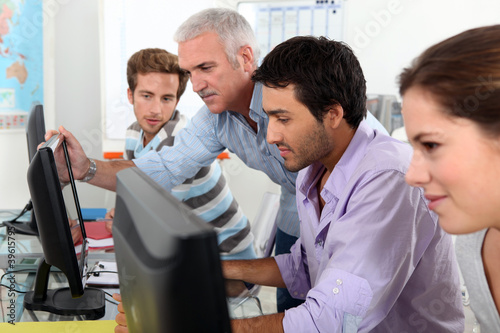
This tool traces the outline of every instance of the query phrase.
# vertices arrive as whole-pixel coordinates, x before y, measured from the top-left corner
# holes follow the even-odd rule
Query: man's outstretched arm
[[[116,187],[116,173],[123,169],[136,166],[132,161],[103,161],[95,160],[96,166],[96,173],[89,183],[106,189],[114,191]],[[64,127],[60,126],[59,131],[64,137],[66,142],[71,163],[74,179],[81,180],[86,176],[90,167],[90,161],[78,141],[71,132],[67,131]],[[70,181],[69,179],[62,149],[57,149],[55,153],[55,157],[59,175],[62,183]],[[50,130],[45,134],[45,139],[47,140],[58,132]]]
[[[265,259],[243,260],[230,260],[221,262],[224,276],[226,279],[241,280],[251,283],[282,288],[286,287],[278,267],[274,258],[263,258]],[[236,319],[231,321],[232,333],[247,333],[254,332],[258,333],[265,332],[283,332],[283,322],[284,312],[275,314],[243,319]]]
[[[283,333],[284,331],[282,321],[285,313],[277,313],[274,314],[243,319],[235,319],[231,321],[231,328],[233,333],[260,333],[264,332],[269,333]]]
[[[229,260],[221,261],[222,268],[224,277],[227,279],[236,280],[242,280],[246,282],[261,285],[283,288],[287,288],[286,287],[275,259],[271,257],[269,258],[246,260]]]

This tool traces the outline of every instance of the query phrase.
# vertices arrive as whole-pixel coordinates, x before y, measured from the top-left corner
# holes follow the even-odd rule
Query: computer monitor
[[[127,316],[127,325],[130,332],[231,332],[230,322],[216,236],[216,232],[191,212],[189,208],[175,198],[137,168],[129,168],[118,172],[117,177],[115,213],[113,227],[113,236],[123,305]]]
[[[29,159],[30,163],[37,151],[37,148],[39,144],[45,141],[44,138],[46,132],[44,118],[44,112],[42,104],[38,104],[33,106],[28,119],[28,123],[26,129],[27,143]]]
[[[37,148],[40,143],[44,142],[45,128],[43,105],[38,104],[33,106],[32,110],[30,112],[26,129],[26,133],[27,141],[29,162],[31,162],[37,151]],[[3,222],[7,227],[12,228],[19,234],[38,235],[38,232],[35,215],[31,208],[31,216],[29,222],[20,222],[15,219],[12,221]],[[22,213],[26,213],[29,209],[25,209]],[[32,202],[30,201],[27,206],[31,206]]]
[[[28,170],[28,184],[38,225],[39,237],[43,249],[44,257],[38,268],[34,290],[27,293],[24,299],[24,308],[31,310],[46,311],[61,315],[83,315],[87,319],[98,319],[104,315],[105,307],[105,296],[102,290],[91,288],[85,288],[87,276],[87,259],[88,245],[76,189],[71,171],[70,161],[63,136],[54,136],[35,153]],[[55,149],[64,149],[71,186],[70,192],[64,195],[61,186],[54,156]],[[67,278],[69,287],[52,290],[48,290],[48,283],[51,266],[57,267]],[[83,239],[80,250],[75,249],[68,218],[78,219]],[[68,207],[75,211],[70,213]]]

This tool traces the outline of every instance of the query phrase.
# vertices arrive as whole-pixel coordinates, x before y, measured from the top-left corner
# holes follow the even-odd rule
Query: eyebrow
[[[208,66],[215,66],[216,64],[216,63],[212,61],[207,61],[209,62],[203,62],[199,64],[194,66],[194,67],[192,68],[197,69]],[[191,73],[191,71],[187,69],[183,68],[181,68],[182,72],[183,70],[185,74],[190,75]]]
[[[152,92],[147,90],[142,89],[144,90],[138,90],[138,93],[145,93],[151,95],[156,95]],[[169,97],[176,97],[176,94],[172,94],[168,93],[169,94],[163,94],[162,97],[168,96]]]
[[[146,93],[151,95],[155,94],[152,92],[144,89],[140,89],[136,91],[139,93]]]
[[[269,116],[283,114],[290,113],[289,111],[282,109],[271,110],[267,111],[264,109],[261,110]]]
[[[216,63],[212,61],[207,61],[209,62],[204,62],[195,66],[195,68],[199,68],[209,66],[214,66]]]
[[[431,132],[423,132],[416,135],[411,139],[414,142],[422,141],[422,137],[424,137],[434,135],[440,136],[443,134],[433,131]]]

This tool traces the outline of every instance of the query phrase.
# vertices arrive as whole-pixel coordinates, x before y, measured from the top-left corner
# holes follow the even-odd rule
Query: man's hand
[[[90,167],[90,162],[80,144],[73,135],[62,126],[59,126],[59,133],[63,135],[67,145],[69,155],[73,173],[73,175],[76,180],[83,179]],[[69,177],[63,151],[61,145],[54,153],[57,169],[61,183],[69,182]],[[58,134],[58,132],[54,130],[49,130],[45,135],[45,140],[49,140],[54,135]]]
[[[117,308],[119,312],[115,318],[115,320],[118,324],[115,328],[115,333],[126,333],[130,332],[128,330],[125,313],[124,310],[121,295],[116,293],[112,295],[114,299],[119,302]]]
[[[136,166],[133,162],[128,160],[112,161],[103,161],[95,160],[97,170],[95,176],[87,182],[89,183],[115,192],[116,184],[116,173],[123,169]],[[70,158],[73,175],[76,180],[80,180],[84,178],[89,170],[90,166],[90,161],[83,150],[83,148],[73,135],[63,127],[59,127],[60,134],[62,134],[67,145],[68,151]],[[54,153],[58,172],[61,183],[65,183],[69,181],[69,177],[66,166],[63,149],[59,148]],[[45,139],[47,140],[58,132],[51,130],[46,132]]]
[[[107,219],[105,223],[105,227],[108,232],[112,233],[113,217],[114,219],[115,208],[112,208],[111,210],[106,213],[105,218]]]
[[[245,297],[248,293],[249,295],[249,291],[247,287],[242,280],[235,280],[225,279],[225,287],[226,295],[229,297],[239,297],[237,296]]]

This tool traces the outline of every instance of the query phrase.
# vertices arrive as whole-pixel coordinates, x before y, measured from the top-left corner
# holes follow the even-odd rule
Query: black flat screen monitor
[[[44,118],[44,111],[42,105],[38,104],[33,107],[30,113],[28,120],[28,124],[26,128],[27,143],[29,159],[30,163],[37,151],[37,148],[39,144],[45,141],[44,137],[46,132]]]
[[[45,128],[43,105],[37,104],[31,109],[28,119],[26,130],[28,152],[29,162],[31,162],[37,151],[37,148],[40,143],[44,142]],[[19,234],[38,235],[36,220],[33,210],[31,210],[30,222],[9,221],[4,223],[7,227],[12,228]]]
[[[129,332],[231,332],[230,322],[216,236],[215,231],[193,214],[190,209],[136,168],[129,168],[118,172],[117,177],[115,213],[113,227],[113,236],[123,304],[127,318]]]
[[[54,136],[39,149],[35,154],[28,169],[28,184],[38,225],[39,237],[43,250],[44,258],[39,265],[35,282],[35,289],[25,295],[24,304],[25,309],[45,311],[61,315],[83,315],[87,319],[98,319],[104,315],[104,291],[85,287],[87,276],[87,259],[88,245],[83,222],[79,224],[83,239],[81,245],[75,246],[70,229],[69,219],[75,219],[82,220],[80,207],[72,173],[69,172],[71,187],[66,187],[63,194],[60,183],[54,153],[55,149],[63,149],[65,154],[67,169],[71,170],[70,162],[63,136]],[[56,267],[65,274],[68,281],[69,287],[52,290],[48,290],[48,282],[51,266]]]

